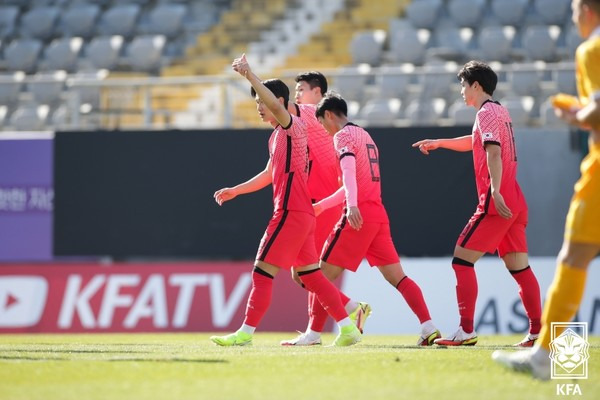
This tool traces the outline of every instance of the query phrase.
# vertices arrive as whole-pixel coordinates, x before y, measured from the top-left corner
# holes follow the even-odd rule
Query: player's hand
[[[430,150],[434,150],[439,148],[439,144],[438,144],[437,140],[425,139],[423,140],[422,140],[412,144],[413,149],[414,148],[418,148],[423,154],[428,155]]]
[[[587,125],[583,124],[577,119],[576,115],[580,108],[573,107],[569,109],[557,108],[555,106],[554,111],[556,116],[568,124],[579,127],[584,130],[589,130],[591,127]]]
[[[357,207],[349,207],[346,214],[351,227],[356,230],[360,230],[362,226],[363,222],[363,220],[360,211]]]
[[[231,200],[237,196],[239,194],[232,188],[224,188],[219,190],[214,193],[214,198],[217,203],[221,206],[224,202]]]
[[[498,213],[501,217],[508,219],[512,218],[512,213],[511,211],[506,204],[502,196],[499,191],[492,191],[492,198],[493,196],[495,206]]]
[[[315,216],[316,216],[320,215],[323,211],[322,206],[318,203],[314,203],[313,205],[313,209]]]
[[[237,72],[244,77],[247,77],[248,74],[251,70],[245,55],[245,52],[240,58],[237,58],[232,62],[232,66],[233,70]]]

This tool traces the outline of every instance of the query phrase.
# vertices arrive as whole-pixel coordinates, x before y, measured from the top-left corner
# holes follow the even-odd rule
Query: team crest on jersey
[[[484,140],[488,140],[493,138],[493,134],[490,132],[485,132],[487,133],[483,133],[483,138]]]

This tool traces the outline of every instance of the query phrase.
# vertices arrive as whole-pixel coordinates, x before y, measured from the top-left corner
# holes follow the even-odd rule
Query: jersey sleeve
[[[477,114],[477,123],[479,127],[479,131],[481,136],[481,141],[484,147],[486,144],[490,144],[501,145],[501,135],[500,122],[493,111],[489,110],[483,110]]]
[[[334,143],[335,149],[339,158],[341,159],[347,156],[356,156],[356,143],[353,137],[349,132],[343,130],[334,135]]]
[[[290,114],[291,118],[290,123],[288,127],[282,127],[282,128],[287,135],[293,137],[297,137],[302,135],[306,135],[306,131],[305,133],[306,128],[304,124],[301,119],[295,116]]]

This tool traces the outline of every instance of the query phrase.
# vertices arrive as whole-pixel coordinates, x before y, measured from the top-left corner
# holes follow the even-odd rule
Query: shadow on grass
[[[51,361],[85,361],[108,362],[149,362],[172,363],[207,363],[211,364],[222,363],[228,363],[228,360],[216,359],[205,359],[171,358],[120,358],[98,359],[76,358],[43,357],[13,356],[0,355],[0,360],[15,361],[40,361],[44,362]]]

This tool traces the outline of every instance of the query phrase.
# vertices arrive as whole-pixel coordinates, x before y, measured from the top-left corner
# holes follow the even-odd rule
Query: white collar
[[[600,37],[600,26],[597,26],[591,33],[589,37],[589,39],[596,38],[596,37]]]

